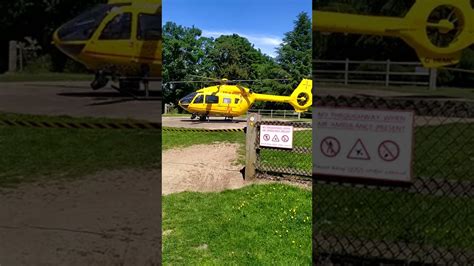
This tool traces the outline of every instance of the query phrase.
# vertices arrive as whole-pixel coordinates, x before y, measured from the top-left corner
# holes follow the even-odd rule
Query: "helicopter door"
[[[137,33],[136,37],[137,41],[136,49],[137,59],[139,64],[147,67],[144,71],[149,71],[152,73],[156,73],[161,74],[161,49],[162,27],[162,19],[161,12],[155,14],[139,13],[137,20]],[[145,74],[150,74],[148,73],[142,73]]]
[[[229,96],[225,96],[223,99],[222,105],[224,106],[225,110],[225,111],[227,114],[231,114],[232,112],[232,105],[231,107],[232,102],[232,98]]]
[[[135,46],[134,39],[132,39],[133,34],[132,21],[133,16],[131,12],[125,12],[112,10],[108,16],[104,19],[88,45],[86,47],[86,52],[93,55],[106,66],[120,67],[124,68],[130,65],[133,60],[135,52]]]

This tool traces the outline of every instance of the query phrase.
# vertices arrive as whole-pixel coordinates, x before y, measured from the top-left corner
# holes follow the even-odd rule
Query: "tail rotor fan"
[[[462,32],[464,28],[465,24],[464,18],[461,11],[456,7],[449,5],[442,5],[435,8],[430,14],[428,18],[426,30],[427,35],[432,44],[439,48],[445,48],[457,40],[458,37]]]

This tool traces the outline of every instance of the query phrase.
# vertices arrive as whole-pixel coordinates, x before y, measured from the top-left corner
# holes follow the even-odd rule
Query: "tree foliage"
[[[245,38],[236,34],[230,35],[224,35],[214,39],[202,37],[202,31],[194,27],[189,28],[178,25],[172,22],[167,22],[163,28],[163,35],[164,45],[163,49],[164,79],[165,84],[170,81],[186,81],[204,79],[219,79],[226,78],[232,80],[256,80],[256,82],[241,84],[249,87],[255,92],[288,95],[303,78],[311,77],[311,22],[307,14],[301,12],[295,21],[294,29],[286,34],[282,44],[278,47],[276,59],[264,54]],[[185,83],[173,84],[168,83],[164,90],[165,102],[177,103],[179,99],[198,88],[208,84]],[[286,84],[273,79],[286,79],[292,79]],[[275,104],[267,103],[266,106],[277,108]]]
[[[291,79],[290,87],[294,87],[304,78],[310,77],[311,73],[312,40],[311,21],[308,15],[304,12],[299,14],[294,23],[296,27],[291,31],[286,33],[282,43],[279,48],[277,60],[278,62]],[[286,93],[290,93],[287,90]]]

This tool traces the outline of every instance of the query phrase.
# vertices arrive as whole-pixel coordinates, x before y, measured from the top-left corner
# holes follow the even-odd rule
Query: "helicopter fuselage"
[[[243,92],[235,86],[227,85],[223,85],[219,86],[215,86],[199,90],[194,93],[192,93],[180,100],[179,104],[182,108],[191,113],[200,116],[205,116],[236,117],[245,114],[250,107],[251,107],[255,100],[247,89]]]
[[[204,88],[186,96],[179,101],[179,106],[196,116],[205,117],[205,116],[236,117],[244,115],[253,104],[258,101],[285,103],[291,104],[295,109],[296,112],[303,112],[308,110],[312,104],[312,81],[305,78],[290,96],[285,96],[262,94],[255,93],[244,87],[235,85],[221,85]]]
[[[63,53],[86,66],[89,70],[116,78],[117,77],[161,77],[162,63],[161,50],[162,46],[161,27],[161,4],[139,3],[132,3],[106,4],[99,5],[75,18],[61,27],[54,33],[53,42]]]

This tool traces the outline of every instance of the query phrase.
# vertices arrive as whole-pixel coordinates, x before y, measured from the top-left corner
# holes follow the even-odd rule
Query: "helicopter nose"
[[[179,99],[178,105],[183,108],[186,109],[187,106],[188,108],[188,104],[184,104],[181,99],[180,101]]]
[[[64,53],[72,57],[78,57],[86,45],[85,43],[69,43],[62,40],[61,39],[58,34],[57,30],[53,35],[53,39],[52,44],[54,45],[60,50]]]

